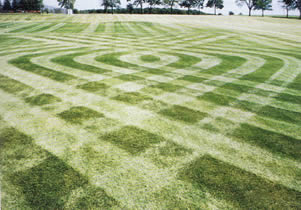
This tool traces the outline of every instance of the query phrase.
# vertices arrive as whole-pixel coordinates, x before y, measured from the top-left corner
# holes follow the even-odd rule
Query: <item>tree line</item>
[[[15,12],[19,10],[26,11],[40,11],[43,7],[43,0],[4,0],[3,4],[2,1],[3,0],[0,0],[0,10],[9,11],[15,11]]]
[[[148,4],[147,11],[149,13],[153,13],[153,9],[158,9],[158,6],[162,7],[163,6],[169,8],[169,13],[174,15],[174,7],[179,6],[187,9],[188,15],[192,9],[202,9],[205,7],[214,8],[214,13],[215,15],[218,9],[223,9],[224,5],[223,0],[127,0],[127,7],[125,11],[127,13],[131,13],[138,10],[134,8],[139,8],[141,15],[145,11],[144,5]],[[0,0],[0,10],[9,11],[15,11],[20,10],[24,11],[33,10],[41,10],[43,7],[43,0],[5,0],[2,4],[2,0]],[[246,6],[249,11],[249,16],[251,16],[253,10],[261,10],[263,17],[266,10],[272,10],[272,0],[235,0],[237,5],[241,7]],[[288,17],[290,10],[299,10],[301,20],[301,0],[279,0],[283,7],[286,11]],[[100,0],[100,5],[104,7],[103,13],[112,12],[112,14],[117,7],[121,12],[120,7],[121,3],[120,0]],[[74,9],[74,5],[76,0],[57,0],[59,5],[67,9]],[[162,8],[159,8],[160,11],[166,13],[166,9]],[[179,10],[177,10],[176,14],[179,14]],[[202,14],[200,12],[194,14]]]

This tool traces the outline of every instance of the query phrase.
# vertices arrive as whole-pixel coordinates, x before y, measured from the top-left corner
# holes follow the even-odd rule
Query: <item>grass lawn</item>
[[[300,20],[265,17],[228,16],[108,15],[61,15],[1,14],[0,22],[0,208],[5,209],[301,209],[301,31]]]

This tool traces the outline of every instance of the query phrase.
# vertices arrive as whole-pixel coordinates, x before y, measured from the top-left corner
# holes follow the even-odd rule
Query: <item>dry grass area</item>
[[[299,20],[255,17],[231,16],[107,15],[0,15],[0,157],[1,209],[300,209],[301,202],[301,25]]]

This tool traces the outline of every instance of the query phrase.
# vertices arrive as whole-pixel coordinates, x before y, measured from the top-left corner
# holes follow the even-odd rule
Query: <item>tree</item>
[[[236,4],[239,6],[243,6],[244,4],[248,7],[249,11],[249,16],[251,16],[251,11],[255,6],[255,1],[257,0],[236,0]]]
[[[10,0],[6,0],[4,1],[3,10],[8,11],[12,9]]]
[[[173,7],[176,6],[174,5],[178,3],[178,0],[163,0],[163,4],[170,6],[170,12],[172,15],[173,11]]]
[[[0,11],[3,9],[2,0],[0,0]]]
[[[142,15],[143,11],[143,3],[147,2],[145,1],[147,0],[135,0],[133,4],[133,5],[138,6],[140,6],[140,12]]]
[[[26,11],[31,10],[41,10],[42,7],[43,9],[43,0],[19,0],[21,1],[17,2],[17,9],[28,10]]]
[[[257,10],[261,10],[262,12],[262,18],[264,15],[264,11],[267,10],[272,10],[272,0],[256,0],[255,3],[254,9]]]
[[[221,9],[225,6],[223,4],[223,0],[208,0],[207,5],[206,3],[206,7],[210,7],[210,8],[214,7],[214,13],[216,16],[216,9],[219,8],[217,9]]]
[[[110,0],[102,0],[101,3],[102,1],[101,6],[105,7],[104,8],[104,12],[107,13],[107,11],[110,6]]]
[[[289,15],[289,10],[293,10],[294,8],[294,0],[280,0],[279,2],[283,4],[283,8],[286,9],[286,16],[288,19]]]
[[[188,10],[188,14],[190,13],[190,9],[194,7],[199,7],[200,4],[203,4],[203,0],[183,0],[179,5],[182,7],[186,7]]]
[[[299,17],[301,20],[301,0],[294,0],[294,9],[298,9],[300,14]]]
[[[130,14],[132,14],[134,9],[133,6],[133,4],[132,3],[128,3],[127,5],[127,9]]]
[[[149,10],[151,14],[152,12],[153,6],[158,5],[162,4],[161,3],[161,0],[146,0],[146,1],[149,5]]]
[[[104,6],[104,10],[106,14],[107,13],[107,9],[110,8],[111,8],[112,15],[114,12],[114,8],[121,4],[120,1],[121,0],[101,0],[102,4],[101,2],[101,6]]]
[[[64,7],[66,9],[74,9],[74,5],[76,0],[57,0],[59,4],[59,6]]]
[[[18,9],[19,5],[17,0],[13,0],[12,5],[12,9],[15,11]]]

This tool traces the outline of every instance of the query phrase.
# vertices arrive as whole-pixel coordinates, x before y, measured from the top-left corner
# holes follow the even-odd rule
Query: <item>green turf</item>
[[[90,92],[96,92],[101,90],[105,90],[109,87],[107,85],[101,82],[89,82],[81,85],[79,85],[76,87]]]
[[[208,155],[206,155],[197,159],[182,169],[178,176],[181,179],[192,183],[196,188],[200,188],[202,190],[209,190],[209,192],[221,199],[224,199],[233,204],[238,209],[279,209],[283,208],[290,209],[296,209],[301,203],[299,198],[301,194],[297,191],[289,189],[281,185],[272,182],[227,163],[216,159]]]
[[[165,116],[167,116],[173,119],[183,121],[189,123],[196,123],[201,120],[207,116],[207,114],[181,106],[177,105],[175,105],[170,108],[161,110],[159,113]]]
[[[1,209],[299,209],[301,188],[300,184],[301,96],[300,92],[301,76],[300,71],[301,59],[299,21],[291,19],[277,19],[266,17],[233,16],[229,17],[205,16],[101,14],[11,14],[0,14],[0,151]]]
[[[119,130],[108,133],[102,136],[101,137],[102,140],[110,142],[133,155],[138,155],[143,152],[154,144],[160,143],[160,142],[164,141],[164,138],[155,134],[149,132],[138,128],[133,126],[126,126],[119,129]]]
[[[128,92],[121,95],[118,95],[114,97],[113,98],[113,99],[124,102],[131,104],[136,104],[140,103],[145,100],[151,100],[152,98],[148,96],[140,94],[141,93],[135,92]]]
[[[156,62],[160,61],[160,58],[156,56],[150,55],[144,55],[139,58],[144,62],[153,63],[151,62]]]
[[[103,114],[93,110],[86,107],[80,106],[76,106],[78,107],[72,107],[69,109],[58,114],[58,116],[67,121],[68,122],[75,124],[81,124],[83,121],[94,118],[100,118],[105,116]]]
[[[25,101],[28,103],[32,105],[35,105],[40,106],[54,103],[62,101],[61,100],[61,99],[57,97],[50,94],[41,94],[39,95],[25,98]]]

